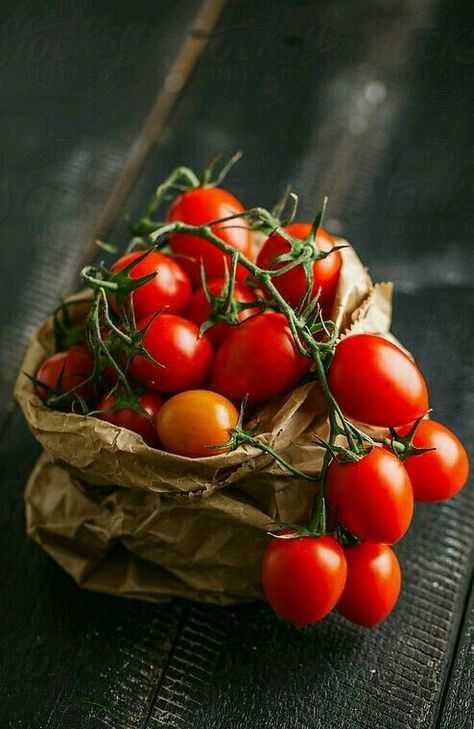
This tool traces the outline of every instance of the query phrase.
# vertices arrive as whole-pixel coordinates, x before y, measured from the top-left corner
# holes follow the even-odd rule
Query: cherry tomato
[[[327,495],[328,505],[345,528],[362,540],[390,544],[397,542],[407,532],[413,513],[413,491],[407,471],[395,455],[380,447],[373,447],[371,451],[356,462],[339,462],[334,460],[329,464],[327,483]]]
[[[138,320],[157,311],[165,306],[167,313],[179,313],[185,309],[189,302],[191,295],[191,284],[189,278],[179,263],[172,258],[157,251],[150,251],[147,256],[143,259],[144,251],[135,251],[120,257],[111,267],[112,272],[119,272],[135,260],[142,258],[129,272],[129,278],[134,279],[142,278],[155,271],[157,276],[133,291],[131,295],[133,302],[135,318]],[[117,313],[117,305],[112,298],[111,303]]]
[[[200,288],[192,295],[190,303],[185,313],[186,318],[193,322],[200,327],[208,318],[210,314],[210,306],[203,288]],[[220,322],[205,331],[213,345],[217,345],[236,329],[233,325]],[[256,300],[256,296],[254,292],[243,284],[236,282],[233,297],[236,302],[251,302]],[[211,295],[220,295],[224,289],[225,283],[224,279],[215,279],[206,283]],[[244,309],[237,315],[240,322],[260,312],[260,308]]]
[[[202,225],[235,214],[241,214],[245,209],[236,198],[226,190],[216,187],[200,187],[186,192],[178,196],[169,208],[167,215],[167,222],[180,221],[192,225]],[[181,256],[180,261],[190,277],[194,285],[201,285],[201,260],[203,263],[207,280],[224,277],[225,273],[224,259],[226,259],[230,271],[231,258],[207,241],[199,237],[180,233],[171,235],[170,240],[171,249],[176,256]],[[230,221],[212,226],[212,231],[223,241],[245,255],[248,259],[252,259],[252,241],[248,223],[241,217]],[[239,264],[237,268],[237,280],[242,281],[248,276],[247,270]]]
[[[347,619],[357,624],[372,628],[387,617],[396,604],[400,592],[401,582],[401,573],[398,560],[392,549],[388,545],[372,543],[365,543],[344,548],[347,565],[347,578],[344,590],[337,606],[337,610]]]
[[[323,259],[314,261],[312,265],[313,283],[311,296],[314,297],[321,287],[319,302],[326,317],[330,316],[336,292],[342,261],[340,251],[335,251]],[[281,294],[292,307],[296,308],[305,295],[308,284],[303,267],[299,265],[280,276],[273,278],[273,282]],[[265,269],[277,269],[285,266],[289,262],[274,263],[275,259],[291,250],[290,244],[276,231],[265,242],[258,256],[257,261],[258,266]],[[293,223],[284,229],[297,239],[304,240],[311,231],[311,224],[299,223]],[[324,230],[319,228],[316,239],[316,244],[321,251],[328,252],[335,246],[335,240]]]
[[[233,400],[240,400],[248,393],[250,402],[257,403],[286,392],[293,388],[310,366],[311,362],[298,352],[286,320],[285,316],[279,313],[266,313],[251,318],[242,323],[235,331],[226,338],[217,351],[214,361],[211,382],[212,389]]]
[[[421,372],[408,356],[395,345],[379,336],[367,334],[359,334],[345,337],[337,346],[329,371],[328,378],[330,389],[345,415],[361,422],[377,426],[392,427],[409,423],[426,413],[429,408],[427,387]]]
[[[199,336],[199,330],[197,326],[183,318],[172,314],[161,314],[153,320],[143,339],[143,346],[153,359],[162,365],[161,367],[138,354],[133,357],[130,366],[130,370],[137,380],[152,389],[164,392],[175,392],[198,387],[206,382],[210,373],[213,355],[212,346],[205,335]],[[138,330],[144,329],[151,319],[146,318],[137,324]]]
[[[334,608],[342,593],[345,584],[347,567],[343,549],[331,535],[322,537],[294,537],[288,538],[276,537],[272,539],[264,554],[262,568],[262,583],[268,601],[273,609],[280,617],[298,627],[317,622],[326,616]]]
[[[411,479],[415,500],[430,502],[439,501],[451,498],[461,490],[467,481],[469,470],[468,456],[462,444],[452,431],[440,423],[433,420],[422,420],[417,427],[413,440],[414,446],[418,448],[434,448],[437,449],[423,454],[411,456],[404,461],[404,465]],[[410,425],[397,430],[402,435],[406,435],[410,429]]]
[[[141,436],[144,442],[152,447],[157,446],[158,442],[157,434],[155,424],[157,414],[163,404],[163,398],[156,393],[145,391],[138,399],[141,407],[150,415],[150,420],[143,414],[138,412],[132,408],[127,407],[126,396],[117,396],[116,392],[107,394],[102,398],[98,405],[97,409],[103,411],[97,416],[102,420],[117,426],[125,428],[134,432]]]
[[[68,350],[56,353],[46,359],[39,368],[35,378],[50,388],[54,389],[60,387],[62,393],[69,393],[90,377],[93,371],[94,365],[93,357],[85,345],[72,345]],[[91,381],[78,388],[72,395],[79,395],[88,401],[92,398],[94,389]],[[38,384],[34,389],[41,400],[47,400],[47,391]]]
[[[229,440],[231,430],[237,423],[239,415],[233,404],[224,397],[216,393],[205,390],[189,390],[175,395],[166,402],[157,415],[156,424],[160,440],[165,450],[176,454],[193,458],[224,454],[226,450],[208,447],[223,444]]]

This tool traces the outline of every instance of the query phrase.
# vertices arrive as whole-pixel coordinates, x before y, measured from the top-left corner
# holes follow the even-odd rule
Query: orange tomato
[[[204,390],[190,390],[177,394],[165,402],[157,414],[156,422],[159,439],[165,450],[172,453],[193,458],[210,456],[225,453],[227,449],[221,449],[209,447],[226,443],[230,437],[230,431],[237,424],[239,415],[233,404],[225,397],[215,392]]]

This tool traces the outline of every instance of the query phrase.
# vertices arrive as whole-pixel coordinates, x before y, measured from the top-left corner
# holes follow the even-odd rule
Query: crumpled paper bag
[[[30,427],[45,450],[29,480],[25,494],[28,533],[83,587],[108,593],[151,600],[162,600],[175,596],[222,604],[255,600],[261,598],[260,565],[269,527],[274,521],[297,522],[309,515],[316,484],[295,478],[257,448],[243,446],[230,453],[193,460],[147,447],[138,435],[92,417],[54,411],[43,405],[29,380],[20,374],[14,391]],[[313,440],[316,433],[327,436],[325,400],[317,383],[307,383],[265,405],[257,415],[265,438],[286,460],[313,477],[319,472],[324,452]],[[359,331],[389,336],[392,284],[374,285],[351,246],[341,251],[343,262],[333,315],[343,335]],[[39,327],[23,361],[22,371],[34,373],[44,358],[55,350],[52,319]]]

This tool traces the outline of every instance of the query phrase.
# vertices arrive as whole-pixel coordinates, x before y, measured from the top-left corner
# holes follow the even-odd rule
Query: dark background
[[[247,204],[272,204],[290,181],[300,194],[302,218],[313,214],[325,192],[330,196],[327,227],[351,239],[376,280],[394,280],[396,289],[393,331],[416,356],[428,380],[436,417],[456,430],[472,453],[474,392],[472,198],[473,125],[470,105],[473,83],[472,2],[420,0],[228,1],[209,37],[208,44],[183,88],[172,97],[164,126],[159,112],[143,127],[151,109],[163,109],[163,89],[176,89],[169,70],[184,41],[202,36],[203,23],[193,21],[203,4],[194,0],[135,2],[51,0],[24,2],[5,0],[0,4],[0,84],[3,109],[0,138],[1,287],[0,292],[0,420],[1,424],[0,591],[0,726],[18,729],[144,729],[150,727],[364,728],[474,727],[472,577],[474,498],[470,487],[448,504],[417,507],[413,528],[397,549],[404,575],[403,593],[394,615],[374,632],[362,630],[335,616],[301,633],[279,622],[265,605],[220,609],[180,603],[153,606],[83,592],[25,535],[22,489],[40,451],[12,400],[12,387],[30,332],[56,304],[59,296],[71,290],[97,231],[120,242],[127,214],[134,216],[157,182],[178,163],[199,167],[217,150],[230,154],[240,147],[246,155],[230,179],[233,191]]]

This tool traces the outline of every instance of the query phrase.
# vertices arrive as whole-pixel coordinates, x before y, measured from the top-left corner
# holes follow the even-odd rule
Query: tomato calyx
[[[90,306],[91,302],[90,297],[78,299],[74,299],[74,301],[60,303],[53,313],[53,323],[56,351],[66,351],[70,346],[84,342],[84,323],[82,320],[79,324],[74,324],[71,319],[69,311],[71,305],[75,307],[81,304],[85,304]]]
[[[148,257],[155,247],[150,247],[145,250],[143,254],[131,261],[121,271],[113,271],[102,265],[95,267],[89,266],[83,269],[81,275],[85,282],[95,290],[100,289],[104,289],[109,292],[114,298],[120,311],[124,309],[125,303],[125,299],[134,291],[152,280],[156,277],[156,270],[138,278],[131,278],[130,273],[135,266]]]
[[[104,410],[96,410],[88,413],[94,415],[104,413],[116,412],[123,410],[131,410],[143,416],[152,423],[153,419],[147,411],[142,407],[140,400],[145,391],[145,387],[135,382],[128,390],[119,385],[111,389],[107,396],[112,395],[114,402],[112,406]]]
[[[201,262],[201,278],[202,288],[209,305],[210,313],[207,319],[200,326],[200,335],[202,335],[216,324],[221,323],[226,323],[232,326],[236,326],[240,324],[240,313],[246,309],[259,308],[263,309],[271,307],[272,303],[258,298],[250,302],[246,302],[238,301],[234,296],[238,258],[233,255],[230,274],[228,270],[227,261],[224,259],[224,266],[225,272],[222,290],[217,294],[213,294],[209,289],[206,277],[204,265]]]
[[[209,188],[218,187],[223,183],[227,175],[237,162],[239,162],[243,155],[243,154],[240,150],[235,153],[230,158],[222,167],[213,180],[212,176],[217,165],[222,159],[224,154],[220,153],[213,155],[204,168],[201,177],[199,187]]]
[[[403,462],[409,458],[414,456],[421,455],[428,452],[436,450],[436,448],[422,448],[414,446],[414,438],[417,430],[421,422],[425,419],[426,415],[423,415],[414,421],[406,435],[402,435],[394,428],[390,428],[390,438],[374,438],[375,441],[383,444],[390,448],[393,453]]]
[[[89,375],[80,383],[74,387],[68,390],[64,389],[63,382],[66,367],[65,363],[60,370],[56,383],[53,387],[49,385],[40,379],[24,371],[23,373],[34,385],[38,389],[44,392],[42,400],[47,407],[60,410],[71,408],[74,413],[78,406],[81,415],[89,414],[89,408],[84,398],[80,395],[80,391],[88,384],[94,381],[93,375]]]
[[[234,450],[242,445],[249,445],[254,447],[269,455],[282,466],[297,478],[309,481],[319,481],[319,477],[314,477],[304,473],[290,464],[268,444],[259,437],[256,436],[259,426],[258,422],[248,428],[243,427],[245,409],[248,401],[248,396],[245,396],[242,401],[240,409],[238,423],[230,430],[230,437],[227,443],[211,445],[208,448],[222,450]]]
[[[290,246],[290,250],[276,257],[272,263],[270,270],[274,276],[281,276],[297,266],[301,266],[305,274],[307,285],[306,292],[300,303],[299,308],[307,304],[312,291],[314,278],[313,265],[316,261],[325,259],[336,251],[346,248],[346,245],[334,246],[328,251],[321,250],[317,243],[317,236],[324,218],[328,198],[324,197],[323,202],[314,220],[308,235],[303,239],[297,238],[285,229],[289,222],[282,222],[277,218],[277,227],[273,219],[273,229],[270,234],[275,232],[278,227],[278,235],[285,239]]]
[[[339,544],[343,547],[350,546],[354,546],[362,543],[361,539],[349,531],[338,522],[337,521],[335,529],[336,538]]]

